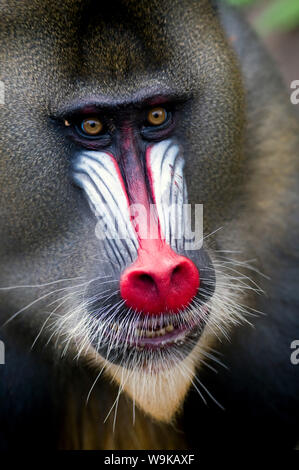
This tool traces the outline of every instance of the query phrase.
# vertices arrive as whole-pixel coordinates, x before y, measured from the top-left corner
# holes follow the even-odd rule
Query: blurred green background
[[[299,27],[299,0],[225,0],[230,4],[242,7],[255,6],[260,8],[259,12],[255,19],[254,24],[256,28],[263,36],[274,31],[290,31]]]
[[[276,63],[287,88],[290,89],[291,81],[299,79],[299,0],[220,0],[237,7],[243,12],[250,23],[262,39],[264,45],[271,55]]]

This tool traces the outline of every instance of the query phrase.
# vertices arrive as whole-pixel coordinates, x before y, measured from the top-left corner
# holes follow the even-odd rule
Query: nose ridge
[[[175,313],[179,310],[188,306],[195,295],[198,289],[200,281],[199,277],[199,273],[194,263],[189,259],[174,252],[168,244],[154,244],[138,251],[138,259],[123,272],[120,281],[120,293],[127,306],[144,313],[151,314],[158,314],[164,312],[170,312]]]

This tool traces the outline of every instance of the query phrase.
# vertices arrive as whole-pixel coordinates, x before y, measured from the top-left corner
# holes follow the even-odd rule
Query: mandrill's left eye
[[[167,111],[163,108],[161,107],[157,107],[152,109],[148,112],[147,119],[148,123],[153,126],[159,126],[163,124],[167,121],[168,115]]]

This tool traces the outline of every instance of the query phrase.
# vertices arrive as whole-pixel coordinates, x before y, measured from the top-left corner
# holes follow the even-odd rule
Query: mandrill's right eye
[[[65,116],[64,121],[64,126],[68,129],[67,134],[69,138],[85,148],[96,149],[110,145],[111,141],[111,134],[109,124],[107,120],[95,114],[88,115],[85,113],[76,112],[71,114],[70,116]]]
[[[101,121],[97,118],[90,117],[85,119],[81,121],[80,126],[81,133],[88,137],[96,137],[101,133],[103,129],[103,125]]]

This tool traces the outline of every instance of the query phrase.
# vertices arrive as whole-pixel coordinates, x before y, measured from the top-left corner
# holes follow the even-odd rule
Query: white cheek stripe
[[[180,146],[175,143],[171,140],[166,140],[154,145],[149,152],[147,165],[152,185],[153,194],[157,210],[160,223],[161,232],[168,244],[178,251],[182,251],[184,247],[184,236],[185,217],[184,204],[187,203],[187,190],[183,172],[184,164]]]
[[[104,221],[106,226],[104,240],[110,257],[114,258],[117,263],[121,267],[136,259],[138,243],[135,232],[131,223],[127,198],[123,188],[122,183],[112,156],[106,152],[88,151],[83,151],[78,156],[74,164],[74,178],[77,184],[85,191],[90,207],[100,223]]]
[[[121,269],[136,259],[138,251],[138,238],[131,222],[128,199],[124,189],[118,167],[113,157],[109,153],[93,151],[83,151],[77,157],[73,165],[75,182],[84,190],[91,208],[98,220],[97,229],[97,236],[103,240],[110,259]],[[147,167],[160,224],[161,234],[172,248],[179,252],[184,251],[184,234],[185,218],[184,203],[187,203],[187,194],[186,185],[183,173],[184,162],[179,145],[169,139],[153,145],[149,150],[147,156]],[[105,222],[105,235],[100,237],[98,226],[102,227]]]

